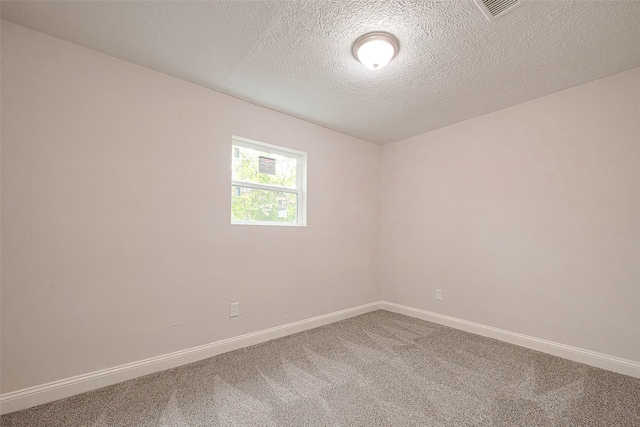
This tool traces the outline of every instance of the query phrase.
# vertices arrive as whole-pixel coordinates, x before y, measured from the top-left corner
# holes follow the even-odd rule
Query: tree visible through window
[[[232,184],[231,223],[236,224],[292,225],[306,225],[305,209],[306,205],[306,153],[233,136],[232,149]]]

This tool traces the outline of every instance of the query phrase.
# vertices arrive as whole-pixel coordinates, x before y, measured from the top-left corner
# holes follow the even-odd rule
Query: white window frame
[[[242,220],[234,219],[232,215],[232,209],[230,209],[231,220],[231,224],[236,225],[257,225],[280,226],[306,226],[307,172],[307,154],[308,153],[233,135],[232,138],[232,162],[234,154],[234,146],[252,149],[296,159],[296,188],[286,188],[275,186],[237,181],[231,180],[231,187],[240,187],[290,193],[297,195],[297,209],[296,222],[257,221],[251,220]],[[233,203],[233,195],[230,202]]]

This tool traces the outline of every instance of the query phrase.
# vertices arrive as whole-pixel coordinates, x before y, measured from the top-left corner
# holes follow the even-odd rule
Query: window
[[[306,153],[234,136],[232,140],[232,163],[231,224],[306,226]]]

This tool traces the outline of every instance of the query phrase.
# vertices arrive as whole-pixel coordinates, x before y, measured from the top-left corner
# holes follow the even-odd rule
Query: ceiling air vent
[[[508,12],[516,8],[521,4],[521,0],[474,0],[474,1],[478,7],[489,21],[492,21],[504,15]]]

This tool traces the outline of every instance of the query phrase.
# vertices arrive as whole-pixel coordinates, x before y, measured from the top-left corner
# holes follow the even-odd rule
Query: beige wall
[[[381,153],[381,293],[385,300],[640,362],[640,68],[635,69],[383,147]],[[436,302],[434,289],[442,289],[444,300]]]
[[[158,355],[379,300],[379,147],[44,35],[3,21],[2,26],[2,339],[1,367],[3,393]],[[233,134],[308,152],[308,227],[230,226],[231,138]],[[241,318],[228,318],[231,301],[240,301]]]

